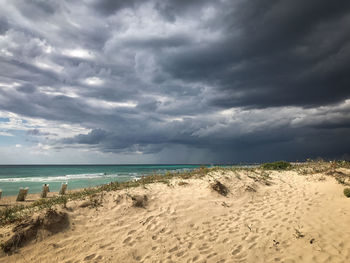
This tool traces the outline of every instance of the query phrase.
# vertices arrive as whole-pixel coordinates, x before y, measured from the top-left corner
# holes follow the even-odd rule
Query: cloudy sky
[[[199,0],[131,0],[127,1],[105,0],[0,0],[0,163],[180,163],[257,162],[273,160],[302,160],[309,157],[350,158],[350,0],[219,0],[215,1]]]

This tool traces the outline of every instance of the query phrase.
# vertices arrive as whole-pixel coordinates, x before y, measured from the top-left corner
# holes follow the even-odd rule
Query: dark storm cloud
[[[156,0],[151,2],[156,10],[167,20],[171,21],[175,21],[178,16],[184,15],[184,13],[189,13],[192,15],[190,12],[200,9],[205,6],[212,1],[206,0],[179,0],[175,1],[169,0]],[[134,8],[145,3],[145,1],[139,0],[122,1],[120,0],[94,0],[92,6],[99,12],[105,15],[111,15],[123,9],[128,8]]]
[[[217,87],[221,94],[213,99],[213,103],[218,106],[268,107],[272,106],[291,105],[309,106],[340,102],[350,95],[348,84],[350,80],[347,72],[350,55],[350,26],[349,13],[350,5],[348,1],[340,1],[335,4],[328,1],[245,1],[233,6],[232,10],[222,18],[223,37],[213,44],[200,47],[193,46],[175,53],[161,61],[167,71],[174,76],[192,81],[206,81]]]
[[[164,1],[114,1],[110,0],[66,1],[4,1],[0,2],[0,111],[15,113],[28,118],[38,118],[85,129],[84,132],[75,130],[62,139],[51,139],[52,133],[35,128],[28,131],[27,136],[48,135],[47,142],[55,149],[83,147],[104,152],[153,154],[155,160],[169,159],[184,150],[195,153],[204,161],[255,161],[273,159],[301,159],[312,155],[338,157],[348,153],[350,142],[347,138],[338,139],[350,132],[350,96],[348,66],[350,59],[350,3],[346,1],[264,1],[202,1],[198,0]]]
[[[7,20],[4,18],[0,18],[0,35],[5,33],[8,29],[9,26]]]
[[[53,15],[60,6],[57,3],[57,1],[49,0],[32,0],[28,1],[22,0],[14,0],[15,3],[18,9],[21,13],[22,15],[27,16],[32,19],[42,19],[46,17],[44,16],[48,16]]]
[[[93,3],[93,7],[98,11],[105,15],[109,15],[114,13],[121,9],[133,7],[136,3],[141,2],[140,0],[132,0],[128,1],[118,0],[112,1],[114,0],[104,0],[98,1],[100,0],[95,0]]]
[[[47,132],[43,132],[38,129],[30,129],[32,130],[28,130],[27,133],[28,135],[35,136],[41,136],[54,135],[58,135],[56,134]]]

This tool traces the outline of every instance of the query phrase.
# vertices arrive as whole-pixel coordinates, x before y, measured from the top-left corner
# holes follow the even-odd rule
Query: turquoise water
[[[0,188],[3,192],[3,196],[17,195],[19,187],[29,187],[29,193],[40,193],[43,183],[50,184],[50,191],[54,192],[58,191],[62,182],[68,182],[68,190],[73,189],[91,187],[115,181],[121,182],[135,179],[155,173],[159,173],[163,174],[169,171],[181,172],[195,169],[201,165],[0,165]]]

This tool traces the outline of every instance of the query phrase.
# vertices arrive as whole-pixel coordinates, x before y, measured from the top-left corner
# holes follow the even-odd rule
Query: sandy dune
[[[33,241],[11,255],[0,254],[0,262],[181,262],[350,262],[350,200],[342,194],[344,186],[339,184],[331,177],[319,174],[303,176],[294,171],[270,172],[270,185],[266,185],[266,181],[255,180],[253,172],[241,171],[220,171],[214,171],[201,179],[186,179],[187,184],[182,185],[179,179],[173,179],[169,185],[158,183],[132,189],[106,193],[100,197],[103,205],[92,207],[81,201],[68,202],[68,209],[59,208],[68,213],[70,224],[68,229],[40,241]],[[230,192],[226,198],[215,191],[209,186],[217,179],[228,187]],[[148,203],[145,208],[134,207],[130,196],[136,194],[147,195]],[[10,227],[4,227],[1,231],[2,239],[5,239]]]

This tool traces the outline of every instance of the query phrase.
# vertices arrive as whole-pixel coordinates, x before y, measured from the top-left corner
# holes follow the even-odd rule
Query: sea
[[[92,187],[117,181],[122,182],[132,180],[136,180],[143,176],[154,174],[164,174],[167,172],[183,172],[192,170],[198,168],[203,165],[186,165],[178,164],[176,165],[0,165],[0,189],[2,189],[2,196],[7,196],[16,195],[21,187],[29,187],[29,193],[40,193],[43,184],[49,184],[50,191],[55,192],[59,191],[61,184],[67,182],[68,184],[68,189],[74,189]]]

